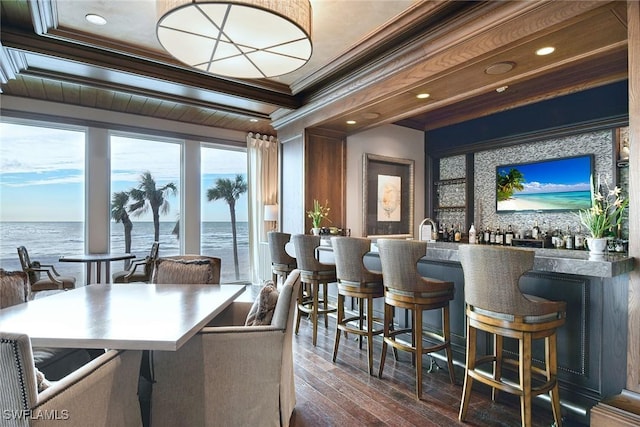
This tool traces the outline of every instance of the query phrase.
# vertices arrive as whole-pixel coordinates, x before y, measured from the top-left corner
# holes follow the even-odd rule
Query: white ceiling
[[[309,62],[298,70],[270,80],[296,87],[295,83],[317,71],[363,40],[376,29],[412,6],[417,0],[311,0],[313,13],[312,30],[313,53]],[[157,40],[155,29],[157,20],[155,0],[56,0],[58,27],[91,34],[130,46],[134,46],[161,54],[165,53]],[[101,15],[109,22],[103,26],[91,24],[85,20],[85,16],[90,13]]]

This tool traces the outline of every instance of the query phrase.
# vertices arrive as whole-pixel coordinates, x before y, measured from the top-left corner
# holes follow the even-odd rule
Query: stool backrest
[[[365,267],[363,261],[363,257],[370,251],[371,245],[371,240],[366,238],[346,237],[331,237],[331,243],[335,259],[337,278],[342,281],[366,283],[380,280],[379,275],[374,274]]]
[[[542,314],[546,311],[543,304],[535,303],[525,298],[519,287],[519,280],[524,273],[532,269],[535,255],[534,250],[504,247],[492,247],[484,245],[460,245],[458,252],[464,275],[464,288],[465,302],[475,307],[501,313],[525,316]]]
[[[427,243],[423,241],[411,240],[387,239],[378,239],[377,241],[385,288],[410,291],[415,291],[426,286],[417,269],[417,262],[426,255],[427,247]]]
[[[320,263],[316,257],[315,252],[316,248],[320,245],[320,236],[297,234],[291,237],[295,249],[297,266],[300,270],[311,271],[319,271],[327,269],[327,265]]]
[[[271,231],[267,235],[271,258],[271,262],[277,264],[282,264],[294,266],[296,265],[296,259],[287,253],[285,249],[286,244],[290,241],[291,235],[287,233]]]

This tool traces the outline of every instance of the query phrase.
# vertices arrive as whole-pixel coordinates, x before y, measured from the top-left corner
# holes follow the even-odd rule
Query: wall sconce
[[[264,205],[264,211],[263,220],[266,222],[273,222],[273,228],[270,229],[275,231],[276,227],[276,223],[278,219],[278,205],[274,204],[272,205]]]

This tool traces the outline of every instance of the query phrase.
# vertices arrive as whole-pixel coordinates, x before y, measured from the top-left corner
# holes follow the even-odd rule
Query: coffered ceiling
[[[274,134],[286,133],[291,127],[318,127],[350,134],[389,122],[426,130],[627,78],[626,1],[569,1],[491,2],[371,0],[313,0],[313,54],[309,63],[292,73],[272,79],[240,80],[209,75],[184,67],[163,51],[155,37],[155,0],[109,1],[97,0],[71,1],[2,0],[1,4],[0,63],[1,90],[4,95],[26,97],[241,131]],[[83,19],[87,13],[98,13],[108,20],[107,26],[94,26]],[[556,47],[554,54],[536,57],[536,49],[549,45]],[[415,98],[421,91],[431,95],[425,99]]]

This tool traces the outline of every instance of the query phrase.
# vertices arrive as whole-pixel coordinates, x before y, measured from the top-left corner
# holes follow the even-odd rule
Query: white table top
[[[98,348],[141,350],[164,350],[175,351],[229,305],[239,295],[245,290],[245,285],[161,285],[134,283],[130,284],[117,284],[93,285],[81,287],[0,310],[0,331],[29,334],[33,346],[48,347]]]

